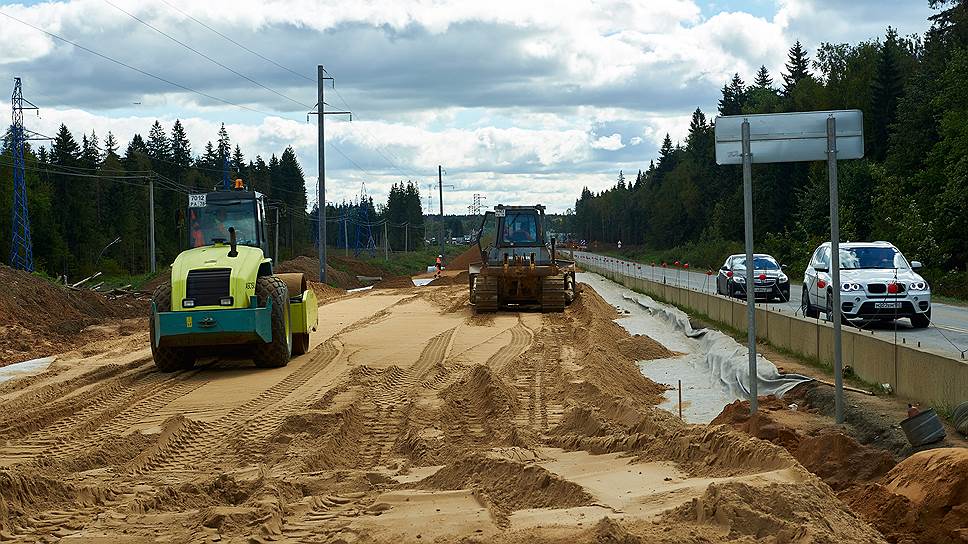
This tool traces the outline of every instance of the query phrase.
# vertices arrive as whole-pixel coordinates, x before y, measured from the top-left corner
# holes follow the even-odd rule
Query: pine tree
[[[722,91],[722,97],[719,102],[719,110],[722,115],[737,115],[742,113],[746,100],[746,91],[745,84],[737,72],[728,84],[724,85]]]
[[[151,127],[146,145],[149,158],[151,158],[156,169],[163,169],[162,164],[170,160],[171,150],[170,143],[159,121],[156,120]]]
[[[110,156],[118,157],[117,153],[119,145],[115,137],[110,130],[105,140],[103,151],[104,151],[104,156],[103,154],[105,160]]]
[[[218,133],[217,150],[218,154],[217,155],[220,167],[222,163],[230,158],[231,150],[231,142],[224,123],[222,123]]]
[[[237,144],[234,149],[232,157],[232,169],[236,177],[246,178],[244,155],[239,145]],[[248,182],[247,178],[245,182]]]
[[[190,144],[185,131],[180,121],[176,119],[172,128],[170,144],[171,156],[171,161],[177,166],[183,168],[189,167],[191,163],[191,151]]]
[[[802,80],[811,77],[809,70],[810,61],[806,51],[798,40],[793,47],[789,50],[788,60],[785,66],[787,73],[783,74],[784,85],[783,86],[783,95],[790,96],[797,84]]]
[[[897,118],[897,108],[898,102],[903,93],[903,80],[899,65],[899,48],[897,31],[889,26],[885,41],[882,47],[877,62],[875,75],[871,85],[872,94],[871,119],[872,134],[868,140],[871,159],[879,161],[884,160],[889,146],[890,128]]]
[[[773,80],[768,71],[765,65],[761,65],[755,77],[754,84],[757,87],[765,89],[773,89]]]

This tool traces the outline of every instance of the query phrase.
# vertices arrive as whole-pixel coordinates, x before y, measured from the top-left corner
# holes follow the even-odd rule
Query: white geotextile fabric
[[[698,341],[701,351],[706,356],[696,359],[696,365],[704,365],[703,370],[719,383],[735,397],[744,399],[749,397],[749,365],[747,348],[728,336],[719,331],[707,329],[694,330],[686,314],[677,308],[659,303],[647,296],[642,295],[636,296],[622,295],[625,299],[636,303],[647,311],[654,317],[664,321],[683,334]],[[758,396],[774,395],[780,398],[798,384],[813,380],[798,374],[781,374],[773,363],[758,354],[756,367]]]

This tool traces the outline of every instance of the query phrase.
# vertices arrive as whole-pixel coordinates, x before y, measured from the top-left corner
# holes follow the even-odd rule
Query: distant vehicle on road
[[[895,246],[886,241],[840,243],[840,268],[841,310],[844,321],[855,324],[871,321],[893,321],[900,318],[910,318],[913,328],[925,328],[930,324],[931,318],[930,286],[917,272],[923,267],[919,261],[909,262]],[[802,306],[807,317],[817,317],[822,310],[830,318],[833,288],[830,275],[831,249],[828,241],[816,249],[805,271],[803,283]]]
[[[785,266],[778,263],[775,258],[767,254],[754,254],[754,294],[757,299],[788,301],[790,297],[790,280],[784,272]],[[728,257],[719,271],[716,281],[717,293],[725,296],[746,298],[746,254],[736,254]]]

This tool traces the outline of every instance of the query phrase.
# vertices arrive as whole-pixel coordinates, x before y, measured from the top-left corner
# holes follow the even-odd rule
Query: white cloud
[[[604,135],[591,143],[591,148],[613,151],[626,147],[622,142],[621,134],[616,133],[606,137]]]

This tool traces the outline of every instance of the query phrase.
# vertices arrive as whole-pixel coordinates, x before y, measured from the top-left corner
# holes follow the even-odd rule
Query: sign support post
[[[741,127],[744,193],[744,219],[746,263],[746,288],[748,331],[749,383],[750,407],[750,414],[756,413],[758,406],[758,391],[756,353],[755,303],[755,285],[754,276],[755,270],[753,253],[753,217],[752,194],[752,154],[750,148],[750,125],[748,120],[744,120]]]
[[[845,422],[843,390],[842,348],[841,325],[841,294],[839,244],[839,209],[838,186],[837,149],[836,116],[830,115],[826,121],[827,149],[827,160],[829,183],[831,250],[831,270],[832,296],[830,317],[833,329],[833,345],[835,389],[835,418],[837,425]]]
[[[755,269],[753,255],[751,170],[754,152],[758,163],[827,161],[830,197],[831,276],[832,290],[828,301],[831,309],[828,316],[832,322],[834,359],[836,420],[839,425],[845,421],[843,390],[843,373],[841,327],[841,288],[840,279],[838,182],[837,161],[841,159],[859,159],[864,157],[863,113],[859,110],[840,110],[836,111],[815,111],[774,114],[719,116],[715,122],[716,163],[721,164],[743,164],[745,237],[747,266],[746,274],[751,414],[757,410],[757,386],[755,340]]]

